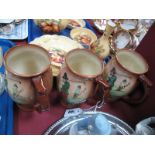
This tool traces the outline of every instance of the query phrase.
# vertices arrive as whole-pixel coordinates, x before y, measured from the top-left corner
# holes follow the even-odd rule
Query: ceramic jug
[[[5,66],[6,70],[6,85],[8,93],[12,99],[16,102],[18,106],[24,110],[33,110],[35,109],[41,111],[48,110],[50,104],[49,95],[52,88],[53,79],[52,78],[52,73],[50,67],[50,58],[47,51],[43,48],[39,46],[35,45],[20,45],[22,46],[17,46],[12,48],[5,54],[4,59]]]
[[[98,56],[103,59],[105,59],[110,53],[110,43],[109,39],[111,36],[111,35],[113,32],[116,26],[116,24],[110,20],[107,20],[106,25],[106,27],[103,35],[95,41],[92,43],[90,47],[93,52]]]
[[[107,81],[109,84],[111,88],[110,89],[109,99],[112,101],[122,97],[128,102],[136,104],[143,102],[147,95],[148,91],[148,86],[152,86],[152,83],[144,74],[148,71],[149,67],[145,59],[138,53],[134,51],[128,50],[119,50],[121,51],[117,51],[115,56],[113,56],[113,57],[105,67],[103,77],[103,79]],[[141,81],[144,89],[144,93],[139,99],[135,100],[135,101],[128,97],[128,93],[129,94],[134,90],[137,85],[138,80],[139,81]]]
[[[58,80],[58,84],[59,92],[61,92],[65,94],[66,95],[66,99],[65,104],[67,107],[73,107],[79,105],[79,104],[84,102],[89,98],[94,95],[97,88],[96,84],[94,83],[99,83],[103,85],[105,87],[105,91],[107,87],[108,89],[108,85],[101,80],[100,77],[103,73],[104,67],[103,62],[94,54],[90,50],[86,49],[74,49],[67,54],[65,58],[65,62],[62,67],[60,73]]]
[[[90,47],[91,47],[91,49],[93,52],[94,53],[101,58],[102,58],[102,59],[107,57],[110,53],[110,47],[109,38],[105,35],[103,34],[101,37],[94,42],[92,43]]]

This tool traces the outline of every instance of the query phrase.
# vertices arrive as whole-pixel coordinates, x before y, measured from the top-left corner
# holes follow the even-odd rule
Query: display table
[[[39,135],[44,133],[48,128],[51,125],[58,120],[63,117],[65,111],[65,107],[64,107],[59,103],[56,90],[51,91],[51,101],[52,99],[50,111],[39,113],[35,111],[33,112],[25,112],[21,110],[14,103],[14,134],[19,135]],[[155,89],[155,85],[153,85],[153,86],[147,99],[145,102],[139,105],[135,106],[128,105],[128,104],[121,101],[118,101],[114,103],[106,103],[101,110],[108,113],[112,114],[118,117],[126,122],[134,128],[135,128],[136,123],[137,123],[143,119],[144,119],[151,116],[155,116],[155,99],[154,95]],[[148,63],[150,67],[149,71],[147,75],[151,79],[153,83],[155,83],[155,77],[154,70],[155,63],[154,59],[155,45],[154,41],[155,39],[155,24],[154,24],[144,38],[136,50],[136,51],[140,53],[144,56]],[[89,107],[86,103],[82,108],[86,108]]]

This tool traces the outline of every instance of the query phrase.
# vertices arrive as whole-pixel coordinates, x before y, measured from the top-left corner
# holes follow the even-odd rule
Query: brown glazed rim
[[[37,76],[45,72],[50,66],[50,64],[43,70],[42,71],[35,74],[28,75],[22,74],[17,73],[10,68],[6,62],[7,58],[10,54],[12,52],[18,48],[22,48],[23,46],[23,48],[27,47],[31,47],[38,48],[45,52],[47,55],[49,59],[49,63],[50,61],[50,57],[47,50],[42,47],[38,45],[31,44],[28,44],[24,45],[18,45],[9,49],[4,56],[4,60],[6,69],[11,73],[18,76],[25,77],[32,77]]]
[[[70,51],[66,54],[65,61],[67,66],[71,72],[79,76],[79,77],[88,78],[95,78],[99,76],[100,75],[102,75],[104,68],[102,61],[99,57],[94,54],[91,50],[83,48],[84,49],[77,48],[75,49],[74,49]],[[88,52],[86,53],[90,54],[94,56],[99,60],[102,67],[102,69],[100,73],[95,75],[87,76],[80,74],[79,74],[69,67],[69,65],[67,59],[69,55],[75,52],[81,52],[83,50],[84,52]]]
[[[120,63],[117,56],[119,54],[117,53],[124,52],[124,49],[122,50],[120,50],[116,52],[116,60],[119,65],[120,66],[127,71],[135,75],[141,75],[146,73],[147,71],[148,73],[149,66],[147,62],[143,57],[143,56],[134,50],[126,50],[125,52],[129,52],[130,53],[131,52],[141,58],[142,60],[146,65],[145,65],[147,69],[146,70],[146,71],[141,73],[133,72],[129,70]]]

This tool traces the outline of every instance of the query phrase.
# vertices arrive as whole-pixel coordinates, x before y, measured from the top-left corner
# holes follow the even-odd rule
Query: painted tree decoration
[[[107,80],[111,87],[114,88],[115,87],[115,83],[117,79],[116,73],[117,75],[116,71],[117,70],[113,67],[110,72],[110,75],[109,75]]]
[[[68,80],[67,73],[65,72],[63,76],[63,79]]]
[[[68,95],[69,94],[68,90],[69,92],[70,84],[68,80],[67,73],[65,72],[63,76],[64,82],[62,86],[61,91]]]

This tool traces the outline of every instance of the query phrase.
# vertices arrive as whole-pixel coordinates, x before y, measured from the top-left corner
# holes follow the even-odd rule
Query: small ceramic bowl
[[[143,27],[147,30],[150,28],[155,21],[155,19],[141,19],[139,20]]]
[[[94,19],[93,22],[94,25],[97,30],[102,33],[104,32],[106,28],[107,20],[103,19]]]
[[[9,20],[5,19],[1,19],[3,20],[0,20],[0,31],[1,35],[8,35],[12,34],[15,29],[16,26],[22,23],[25,19],[7,19]]]
[[[132,42],[132,39],[130,33],[126,31],[121,30],[121,31],[116,32],[111,39],[110,44],[112,49],[115,51],[122,49],[128,49],[130,46]]]
[[[122,50],[132,50],[137,49],[135,48],[139,45],[139,41],[137,37],[137,36],[129,32],[123,30],[119,30],[121,31],[116,32],[111,39],[110,44],[111,48],[115,51],[124,49]]]
[[[119,20],[120,28],[123,30],[130,32],[134,34],[136,34],[138,29],[138,25],[139,23],[137,19],[122,19],[124,20]]]
[[[85,21],[82,19],[69,19],[69,23],[68,23],[67,27],[71,29],[79,27],[85,27],[86,25]]]
[[[75,28],[71,30],[70,35],[73,40],[75,40],[84,46],[84,47],[89,48],[91,44],[97,40],[97,37],[94,32],[89,29],[85,28]]]

